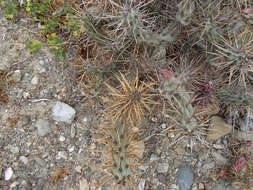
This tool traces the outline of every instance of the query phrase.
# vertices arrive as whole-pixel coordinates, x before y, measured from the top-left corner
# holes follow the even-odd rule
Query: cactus
[[[190,132],[195,128],[198,126],[197,121],[195,117],[194,116],[194,109],[192,105],[191,104],[191,97],[189,92],[186,92],[184,84],[185,82],[181,75],[177,77],[172,77],[162,82],[160,89],[160,94],[168,100],[173,106],[176,112],[176,122],[181,126],[186,129]]]
[[[214,43],[214,44],[216,48],[216,53],[211,53],[217,56],[215,58],[211,60],[212,64],[218,68],[218,70],[223,70],[227,72],[228,73],[227,78],[228,81],[230,85],[236,82],[238,83],[236,84],[243,85],[246,89],[248,81],[252,79],[253,73],[253,34],[247,27],[243,32],[238,35],[235,34],[233,38],[231,40],[227,40],[223,37],[223,42],[222,44]]]
[[[132,178],[135,172],[135,168],[138,164],[136,159],[141,159],[143,155],[144,149],[144,145],[143,141],[137,141],[136,139],[138,131],[134,130],[130,125],[122,123],[119,121],[114,122],[112,121],[110,125],[102,128],[104,133],[105,137],[101,139],[98,139],[95,141],[105,144],[104,157],[104,166],[108,169],[110,173],[114,178],[117,184],[125,186],[132,186]]]

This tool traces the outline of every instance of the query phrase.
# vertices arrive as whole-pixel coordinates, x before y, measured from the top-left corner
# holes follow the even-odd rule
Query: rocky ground
[[[74,69],[69,63],[71,59],[71,54],[66,61],[62,62],[56,60],[53,53],[45,46],[36,53],[31,55],[25,48],[26,43],[31,39],[38,39],[38,26],[34,24],[27,18],[21,18],[14,22],[6,20],[0,11],[0,69],[7,72],[6,79],[7,83],[6,90],[10,100],[6,103],[0,103],[0,190],[59,189],[73,190],[78,189],[109,189],[110,182],[102,187],[98,187],[100,180],[105,174],[100,167],[100,155],[95,150],[100,146],[92,141],[96,136],[95,129],[103,120],[103,110],[97,106],[95,110],[91,107],[84,107],[80,100],[83,94],[81,85],[76,82]],[[198,190],[211,189],[223,190],[235,189],[228,181],[214,177],[224,166],[231,163],[228,156],[229,135],[218,139],[213,143],[196,137],[186,136],[177,142],[173,140],[178,133],[169,131],[169,123],[167,119],[155,114],[146,121],[152,134],[142,134],[147,139],[145,143],[145,154],[143,160],[144,164],[138,167],[138,189],[171,190],[179,189],[184,190],[191,189]],[[252,140],[252,136],[243,137],[239,137]]]

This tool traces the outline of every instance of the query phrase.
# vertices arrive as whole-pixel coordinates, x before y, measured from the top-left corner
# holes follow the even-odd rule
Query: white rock
[[[16,70],[16,72],[15,70],[12,76],[14,81],[15,82],[19,82],[20,81],[22,77],[21,72],[20,70]]]
[[[65,122],[70,124],[74,119],[75,117],[76,112],[73,108],[66,104],[62,102],[57,101],[55,105],[53,106],[52,111],[52,116],[55,121],[61,122]]]
[[[50,123],[46,120],[40,119],[36,122],[37,132],[38,136],[42,136],[42,137],[51,132]]]
[[[19,159],[21,162],[22,162],[26,165],[28,162],[28,158],[24,156],[20,156]]]
[[[67,158],[67,156],[65,152],[63,151],[59,151],[57,155],[56,156],[57,161],[58,160],[62,158],[66,160]]]
[[[76,147],[72,146],[71,147],[70,146],[68,150],[70,151],[68,152],[73,152],[75,148]]]
[[[13,171],[11,167],[7,168],[7,170],[5,172],[5,180],[7,181],[11,179],[13,175]]]
[[[31,84],[36,85],[39,83],[39,79],[40,79],[38,75],[36,75],[32,78],[31,83]]]
[[[145,180],[142,180],[138,185],[138,190],[144,190],[145,186]]]
[[[65,137],[64,136],[60,136],[59,140],[62,142],[65,141]]]

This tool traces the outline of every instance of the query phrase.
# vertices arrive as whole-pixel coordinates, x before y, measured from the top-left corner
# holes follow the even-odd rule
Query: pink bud
[[[238,158],[237,159],[233,165],[234,169],[235,167],[236,172],[239,172],[244,166],[246,162],[246,160],[245,156],[241,156]]]

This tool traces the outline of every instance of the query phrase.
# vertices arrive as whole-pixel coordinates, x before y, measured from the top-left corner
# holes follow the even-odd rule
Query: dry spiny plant
[[[101,132],[102,130],[104,138],[99,139],[95,139],[96,142],[101,143],[105,145],[105,147],[102,151],[103,155],[103,166],[106,170],[109,175],[104,178],[101,182],[106,183],[111,179],[115,179],[113,180],[117,183],[113,186],[117,186],[120,190],[127,186],[134,187],[134,176],[136,172],[135,168],[141,164],[138,164],[138,160],[142,158],[145,146],[143,141],[138,140],[138,129],[133,127],[126,122],[122,123],[119,120],[115,121],[111,120],[106,126],[102,126],[99,130]]]
[[[120,84],[118,88],[115,88],[107,83],[104,83],[110,91],[110,98],[108,99],[109,107],[105,111],[109,113],[115,121],[119,119],[124,122],[129,121],[133,125],[134,125],[143,119],[144,114],[145,116],[145,111],[151,111],[151,105],[159,103],[152,99],[157,95],[149,91],[155,84],[154,82],[146,82],[140,81],[138,72],[137,70],[136,76],[129,79],[129,80],[121,73],[118,75],[116,75],[116,79]]]
[[[246,88],[248,83],[252,81],[253,73],[253,32],[246,27],[244,31],[238,35],[235,34],[232,39],[228,39],[221,37],[223,42],[219,44],[215,42],[213,43],[216,49],[216,53],[210,53],[216,55],[211,61],[213,65],[217,67],[218,70],[223,70],[223,72],[227,72],[227,76],[226,78],[229,84],[229,85],[236,84],[243,86]]]

